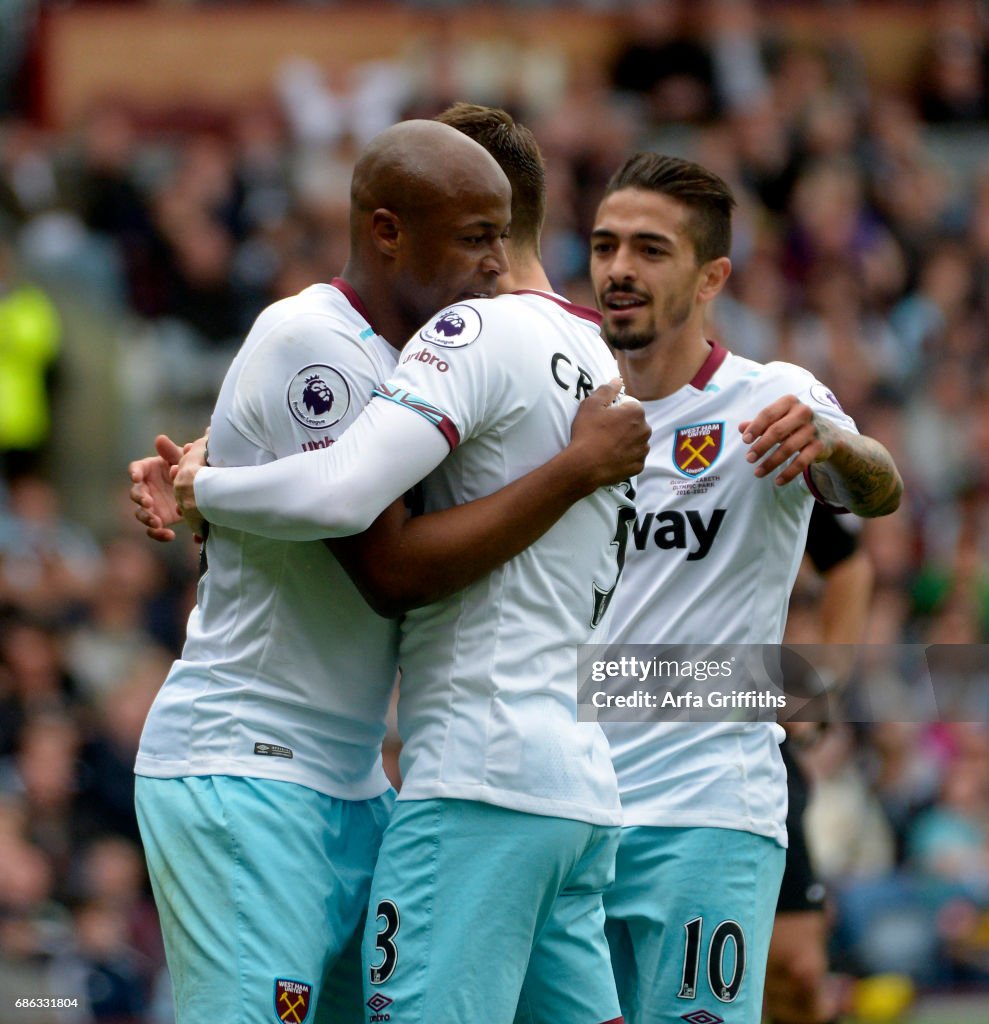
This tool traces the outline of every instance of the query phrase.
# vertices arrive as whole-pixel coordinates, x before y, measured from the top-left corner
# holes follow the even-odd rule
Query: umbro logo
[[[368,1019],[371,1024],[390,1021],[390,1015],[382,1012],[393,1003],[392,999],[380,993],[376,993],[365,1003],[372,1012]]]
[[[681,1016],[681,1018],[689,1024],[724,1024],[724,1019],[706,1010],[698,1010]]]
[[[260,741],[254,743],[254,754],[260,756],[269,756],[293,759],[294,755],[291,748],[275,744]]]

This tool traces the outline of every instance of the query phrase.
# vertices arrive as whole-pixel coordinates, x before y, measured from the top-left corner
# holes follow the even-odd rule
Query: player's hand
[[[574,453],[578,453],[593,485],[592,489],[617,483],[637,474],[643,469],[648,451],[651,432],[640,403],[628,396],[616,403],[622,388],[622,380],[618,378],[594,390],[581,403],[572,424],[570,448]]]
[[[826,422],[816,416],[811,408],[792,395],[786,395],[767,406],[752,419],[739,424],[743,442],[751,445],[747,458],[750,463],[756,464],[755,473],[756,477],[765,477],[793,458],[774,480],[777,485],[785,485],[799,476],[814,463],[825,461],[831,456],[834,446],[833,432]]]
[[[157,455],[133,461],[129,465],[128,470],[132,485],[129,492],[130,500],[136,505],[135,516],[144,527],[148,536],[159,542],[169,542],[175,539],[175,531],[170,528],[183,519],[175,501],[172,482],[173,467],[177,465],[184,450],[163,433],[154,439]]]
[[[174,499],[182,516],[194,534],[202,535],[205,525],[205,521],[199,512],[195,499],[194,480],[199,470],[207,464],[206,455],[207,438],[205,435],[186,446],[174,474],[173,482],[174,492]]]

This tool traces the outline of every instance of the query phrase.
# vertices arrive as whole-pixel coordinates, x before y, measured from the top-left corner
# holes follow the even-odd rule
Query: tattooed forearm
[[[864,517],[878,517],[894,512],[899,505],[903,490],[902,479],[887,449],[874,439],[842,430],[823,420],[818,420],[818,435],[829,454],[810,468],[815,484],[826,499]]]

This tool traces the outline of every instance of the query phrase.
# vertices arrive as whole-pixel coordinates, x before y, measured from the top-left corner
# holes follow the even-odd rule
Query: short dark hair
[[[671,156],[650,152],[639,152],[630,157],[611,178],[606,188],[606,196],[623,189],[634,188],[658,192],[682,203],[690,212],[687,232],[693,244],[698,265],[731,254],[731,215],[736,203],[730,188],[719,176],[698,164]]]
[[[518,123],[503,109],[458,102],[437,116],[437,120],[462,132],[485,148],[501,167],[510,182],[512,190],[511,213],[512,217],[511,234],[513,242],[520,246],[531,246],[539,254],[539,241],[546,210],[546,182],[544,159],[532,131]]]

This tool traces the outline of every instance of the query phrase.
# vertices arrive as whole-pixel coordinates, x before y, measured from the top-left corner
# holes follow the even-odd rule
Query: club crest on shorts
[[[288,386],[287,399],[292,416],[302,425],[310,429],[325,429],[339,422],[348,411],[350,403],[349,387],[341,374],[331,367],[321,364],[310,364],[296,373]]]
[[[721,454],[724,435],[724,421],[683,426],[676,428],[673,447],[673,461],[678,471],[689,478],[699,477],[711,469]]]
[[[446,348],[464,347],[477,339],[481,333],[482,323],[479,313],[471,306],[459,304],[449,307],[440,313],[435,320],[420,330],[420,338],[426,342]]]
[[[274,994],[275,1012],[277,1019],[285,1024],[303,1024],[307,1017],[311,1007],[312,985],[299,981],[287,979],[276,979],[274,985]]]

